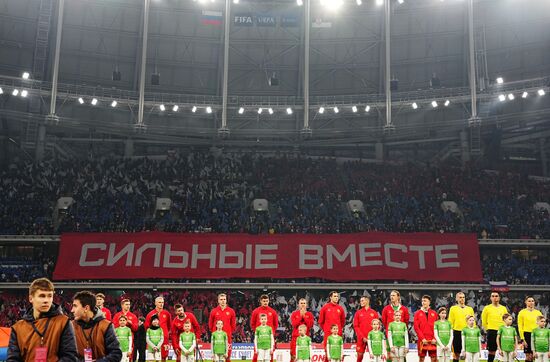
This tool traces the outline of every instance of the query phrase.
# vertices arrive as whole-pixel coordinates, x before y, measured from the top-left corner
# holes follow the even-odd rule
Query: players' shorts
[[[479,362],[480,356],[480,352],[470,353],[472,352],[466,352],[465,355],[465,362]]]
[[[160,361],[162,356],[160,351],[155,352],[147,350],[146,355],[146,360],[149,361]]]
[[[451,356],[451,350],[446,350],[441,346],[438,345],[437,348],[437,357],[446,358],[450,358]],[[461,353],[459,352],[458,352],[459,354]]]
[[[524,341],[526,342],[527,346],[524,346],[524,353],[533,353],[533,352],[531,348],[531,332],[524,332]]]
[[[431,345],[433,349],[428,349],[420,347],[418,349],[418,356],[420,357],[424,357],[427,355],[429,355],[431,357],[435,357],[437,356],[437,352],[436,348],[433,348],[436,345]],[[422,346],[422,344],[420,344],[418,345]]]
[[[262,349],[258,349],[257,352],[257,360],[261,361],[270,360],[271,360],[271,350],[267,349],[268,350]]]
[[[462,347],[461,339],[462,337],[462,333],[461,331],[453,330],[453,340],[452,349],[454,354],[458,355],[461,353]]]
[[[394,349],[391,349],[392,353],[391,351],[392,359],[393,357],[397,358],[401,358],[406,356],[405,351],[405,347],[403,346],[400,347],[394,346]],[[393,352],[395,349],[396,353],[394,354]]]
[[[363,339],[358,339],[356,345],[356,352],[359,354],[363,354],[367,351],[368,347],[368,346],[367,342],[364,342]]]
[[[490,352],[494,352],[498,349],[497,342],[497,330],[487,330],[487,350]]]
[[[194,353],[192,353],[187,356],[186,356],[182,353],[181,352],[180,362],[194,362],[195,358]]]
[[[549,362],[549,359],[548,352],[544,352],[546,353],[537,353],[538,356],[535,359],[536,362]]]
[[[122,352],[122,355],[121,362],[129,362],[128,352]]]
[[[384,360],[383,355],[377,356],[375,355],[371,360],[371,362],[381,362],[385,361],[385,358]]]

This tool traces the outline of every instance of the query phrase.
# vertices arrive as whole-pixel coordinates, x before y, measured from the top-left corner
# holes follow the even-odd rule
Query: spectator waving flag
[[[213,11],[203,10],[201,20],[202,24],[207,25],[221,25],[222,23],[222,12],[220,11]]]

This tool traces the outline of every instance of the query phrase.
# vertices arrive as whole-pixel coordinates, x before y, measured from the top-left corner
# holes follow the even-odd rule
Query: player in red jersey
[[[384,307],[382,311],[382,322],[384,326],[387,336],[388,327],[390,323],[394,321],[394,315],[395,311],[400,310],[401,312],[401,321],[408,325],[410,320],[410,315],[408,310],[405,306],[401,305],[401,299],[399,291],[393,289],[390,294],[390,304]],[[391,362],[391,360],[388,356],[387,362]]]
[[[227,335],[229,348],[226,360],[226,362],[231,362],[231,350],[232,335],[236,328],[236,316],[235,311],[231,307],[227,306],[227,296],[224,292],[218,295],[218,306],[214,308],[210,311],[209,318],[209,329],[211,333],[216,331],[216,322],[219,320],[223,321],[223,331],[225,331]]]
[[[161,351],[161,355],[162,361],[166,360],[170,346],[169,340],[169,333],[171,325],[171,314],[166,310],[164,310],[164,299],[162,296],[158,296],[155,300],[155,308],[147,314],[145,322],[145,328],[148,329],[151,324],[151,317],[154,315],[158,315],[159,321],[159,325],[163,332],[164,338]]]
[[[320,311],[318,323],[321,328],[324,332],[323,346],[327,346],[326,345],[327,338],[331,335],[331,328],[334,324],[338,326],[338,332],[341,337],[343,332],[343,328],[345,324],[346,313],[342,306],[338,304],[340,298],[338,292],[332,291],[329,295],[329,301],[322,307]]]
[[[302,324],[306,326],[306,335],[310,337],[310,330],[313,326],[314,322],[314,317],[312,313],[307,310],[307,302],[305,298],[301,298],[298,302],[298,309],[292,313],[290,318],[292,327],[293,327],[292,336],[290,344],[291,362],[294,362],[296,358],[296,340],[299,335],[298,327]]]
[[[367,296],[362,296],[360,299],[360,304],[361,308],[355,313],[353,321],[354,328],[357,338],[356,348],[357,354],[357,362],[361,362],[367,347],[368,335],[372,328],[372,321],[379,318],[379,314],[374,310],[370,308],[370,298]]]
[[[267,325],[271,327],[274,337],[278,326],[278,314],[273,308],[269,307],[269,296],[264,294],[260,296],[260,306],[253,310],[250,320],[250,324],[252,332],[254,333],[256,329],[260,324],[260,315],[264,313],[267,317]],[[257,362],[257,352],[255,349],[252,361]],[[273,354],[271,357],[271,361],[273,361]]]
[[[177,304],[174,306],[176,315],[172,322],[171,331],[172,345],[177,357],[177,361],[181,360],[180,359],[179,337],[184,330],[184,325],[188,320],[191,324],[191,331],[195,334],[197,342],[200,340],[200,326],[195,316],[191,313],[186,313],[183,306],[181,304]]]
[[[115,313],[113,323],[115,328],[119,328],[119,319],[122,315],[126,316],[127,320],[127,325],[132,331],[134,333],[138,330],[139,324],[138,317],[133,313],[130,310],[131,303],[128,297],[123,296],[120,303],[122,311]]]
[[[102,311],[106,319],[110,321],[112,320],[112,316],[110,311],[108,308],[104,307],[105,295],[102,293],[97,293],[96,296],[96,307]]]
[[[431,297],[427,295],[423,295],[421,301],[422,305],[420,310],[417,311],[414,315],[414,329],[418,337],[418,354],[421,361],[425,360],[426,354],[429,354],[432,362],[436,362],[437,358],[437,343],[434,332],[434,327],[435,323],[439,318],[437,312],[430,308],[431,301]]]

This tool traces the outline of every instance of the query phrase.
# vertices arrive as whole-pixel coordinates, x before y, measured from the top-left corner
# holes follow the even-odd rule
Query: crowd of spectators
[[[535,181],[517,174],[489,172],[472,168],[461,169],[452,167],[422,167],[414,164],[396,165],[375,165],[358,161],[339,162],[328,158],[317,159],[291,156],[265,157],[259,154],[238,154],[203,152],[193,152],[186,155],[172,155],[164,160],[107,158],[66,162],[51,160],[38,163],[15,162],[0,172],[0,233],[16,235],[26,234],[55,234],[64,232],[127,231],[159,230],[181,232],[316,233],[341,233],[373,230],[399,232],[472,232],[492,238],[550,238],[549,216],[547,210],[538,211],[533,208],[534,202],[549,201],[550,183]],[[63,196],[74,197],[74,204],[57,219],[53,217],[56,200]],[[156,197],[170,197],[173,202],[171,210],[162,214],[153,212]],[[350,214],[344,204],[351,199],[363,200],[365,213]],[[270,202],[269,212],[255,212],[250,205],[255,198],[266,199]],[[459,212],[442,211],[441,201],[455,201]]]
[[[177,303],[183,304],[187,312],[194,313],[200,323],[202,340],[209,340],[209,333],[207,325],[209,311],[216,306],[216,293],[209,291],[171,290],[173,291],[129,291],[123,294],[132,300],[132,311],[139,316],[144,316],[154,308],[154,298],[161,294],[165,300],[165,307],[174,315],[173,306]],[[319,290],[303,291],[282,290],[270,292],[270,304],[279,314],[279,327],[276,336],[278,342],[289,342],[292,329],[289,316],[296,308],[297,300],[302,297],[307,298],[310,310],[317,320],[321,308],[327,301],[328,292]],[[229,304],[237,313],[237,328],[234,335],[234,342],[250,342],[252,336],[249,319],[253,309],[257,307],[259,296],[263,291],[234,290],[227,292]],[[358,298],[362,295],[368,295],[371,299],[371,307],[380,313],[383,307],[389,303],[389,290],[350,290],[341,292],[340,303],[346,312],[346,322],[343,333],[346,342],[354,342],[353,316],[360,307]],[[25,293],[2,292],[0,296],[0,326],[10,326],[21,317],[28,305]],[[480,319],[483,306],[490,304],[489,292],[468,291],[466,295],[466,303],[474,309],[477,318]],[[501,301],[513,315],[515,320],[519,312],[524,306],[524,295],[519,293],[505,293]],[[455,302],[453,292],[432,291],[432,308],[436,309],[441,306],[451,307]],[[420,308],[422,291],[402,292],[402,302],[411,312],[411,318],[416,310]],[[59,290],[54,301],[62,306],[66,313],[70,314],[73,291]],[[106,306],[110,309],[112,314],[119,310],[118,302],[123,291],[103,291],[106,295]],[[538,304],[536,308],[541,310],[544,315],[548,315],[550,303],[550,293],[539,293],[534,296]],[[323,340],[322,330],[316,323],[312,330],[312,340],[319,343]],[[415,341],[414,329],[410,328],[411,340]]]

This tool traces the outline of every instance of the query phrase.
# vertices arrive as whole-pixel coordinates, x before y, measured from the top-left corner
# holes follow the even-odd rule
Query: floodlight
[[[26,90],[22,90],[21,95],[21,97],[26,98],[28,94],[28,91]]]
[[[321,114],[323,114],[325,112],[325,108],[324,107],[320,107],[318,112]]]
[[[164,104],[161,104],[159,107],[162,112],[166,111],[164,110],[166,109]]]
[[[207,108],[206,106],[206,113],[211,114],[212,113],[212,109],[209,105]]]
[[[504,81],[502,77],[500,77],[496,78],[497,85],[498,84],[503,84]]]

